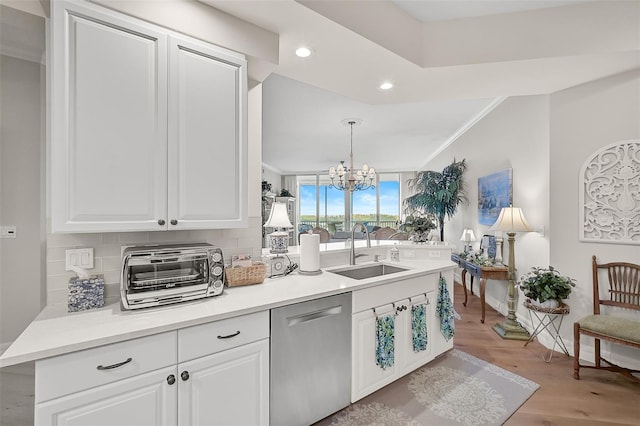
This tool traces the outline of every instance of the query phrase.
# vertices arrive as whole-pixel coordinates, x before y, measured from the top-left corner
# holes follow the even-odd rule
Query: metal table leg
[[[537,325],[529,338],[524,345],[526,347],[528,343],[532,342],[542,331],[546,330],[553,339],[553,343],[552,347],[547,354],[542,356],[545,362],[549,363],[551,360],[556,347],[560,349],[568,356],[570,356],[565,344],[560,334],[560,330],[565,314],[545,313],[529,309],[529,313],[531,324],[534,325],[533,317],[535,316],[537,320]]]

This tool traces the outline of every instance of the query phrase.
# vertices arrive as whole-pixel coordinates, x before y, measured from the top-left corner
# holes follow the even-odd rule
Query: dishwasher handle
[[[287,323],[288,327],[292,327],[296,325],[318,319],[335,315],[339,315],[342,311],[342,305],[332,307],[323,309],[316,311],[303,314],[287,318]]]

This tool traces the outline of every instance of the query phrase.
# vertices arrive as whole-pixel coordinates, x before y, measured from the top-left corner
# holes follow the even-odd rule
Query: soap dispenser
[[[394,245],[390,251],[390,259],[393,261],[399,261],[400,259],[400,252],[396,245]]]

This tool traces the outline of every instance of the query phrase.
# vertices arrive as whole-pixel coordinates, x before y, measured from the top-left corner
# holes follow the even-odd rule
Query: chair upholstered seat
[[[640,321],[617,317],[602,315],[590,315],[579,320],[580,328],[586,331],[594,332],[601,335],[611,337],[632,343],[636,343],[640,344]]]
[[[617,365],[603,357],[601,351],[601,340],[640,349],[640,321],[627,318],[617,314],[618,309],[632,310],[640,313],[640,265],[626,262],[612,262],[601,264],[596,261],[596,256],[592,256],[593,302],[593,314],[584,317],[574,322],[574,378],[580,380],[580,368],[600,369],[620,373],[635,381],[640,382],[639,370]],[[581,335],[594,339],[594,365],[580,364]],[[608,291],[601,293],[599,285],[599,271],[608,283]],[[600,305],[609,307],[611,312],[601,312]]]

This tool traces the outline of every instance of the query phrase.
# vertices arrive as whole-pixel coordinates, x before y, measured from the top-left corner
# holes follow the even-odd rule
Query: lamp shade
[[[464,229],[462,235],[460,239],[460,241],[467,241],[472,242],[476,241],[475,235],[473,230],[471,229]]]
[[[527,232],[532,231],[532,229],[527,222],[520,208],[508,207],[503,207],[497,220],[490,228],[491,231],[516,232]]]
[[[268,220],[265,222],[264,227],[283,228],[292,228],[293,226],[290,221],[287,212],[287,208],[286,204],[282,203],[273,203]]]

